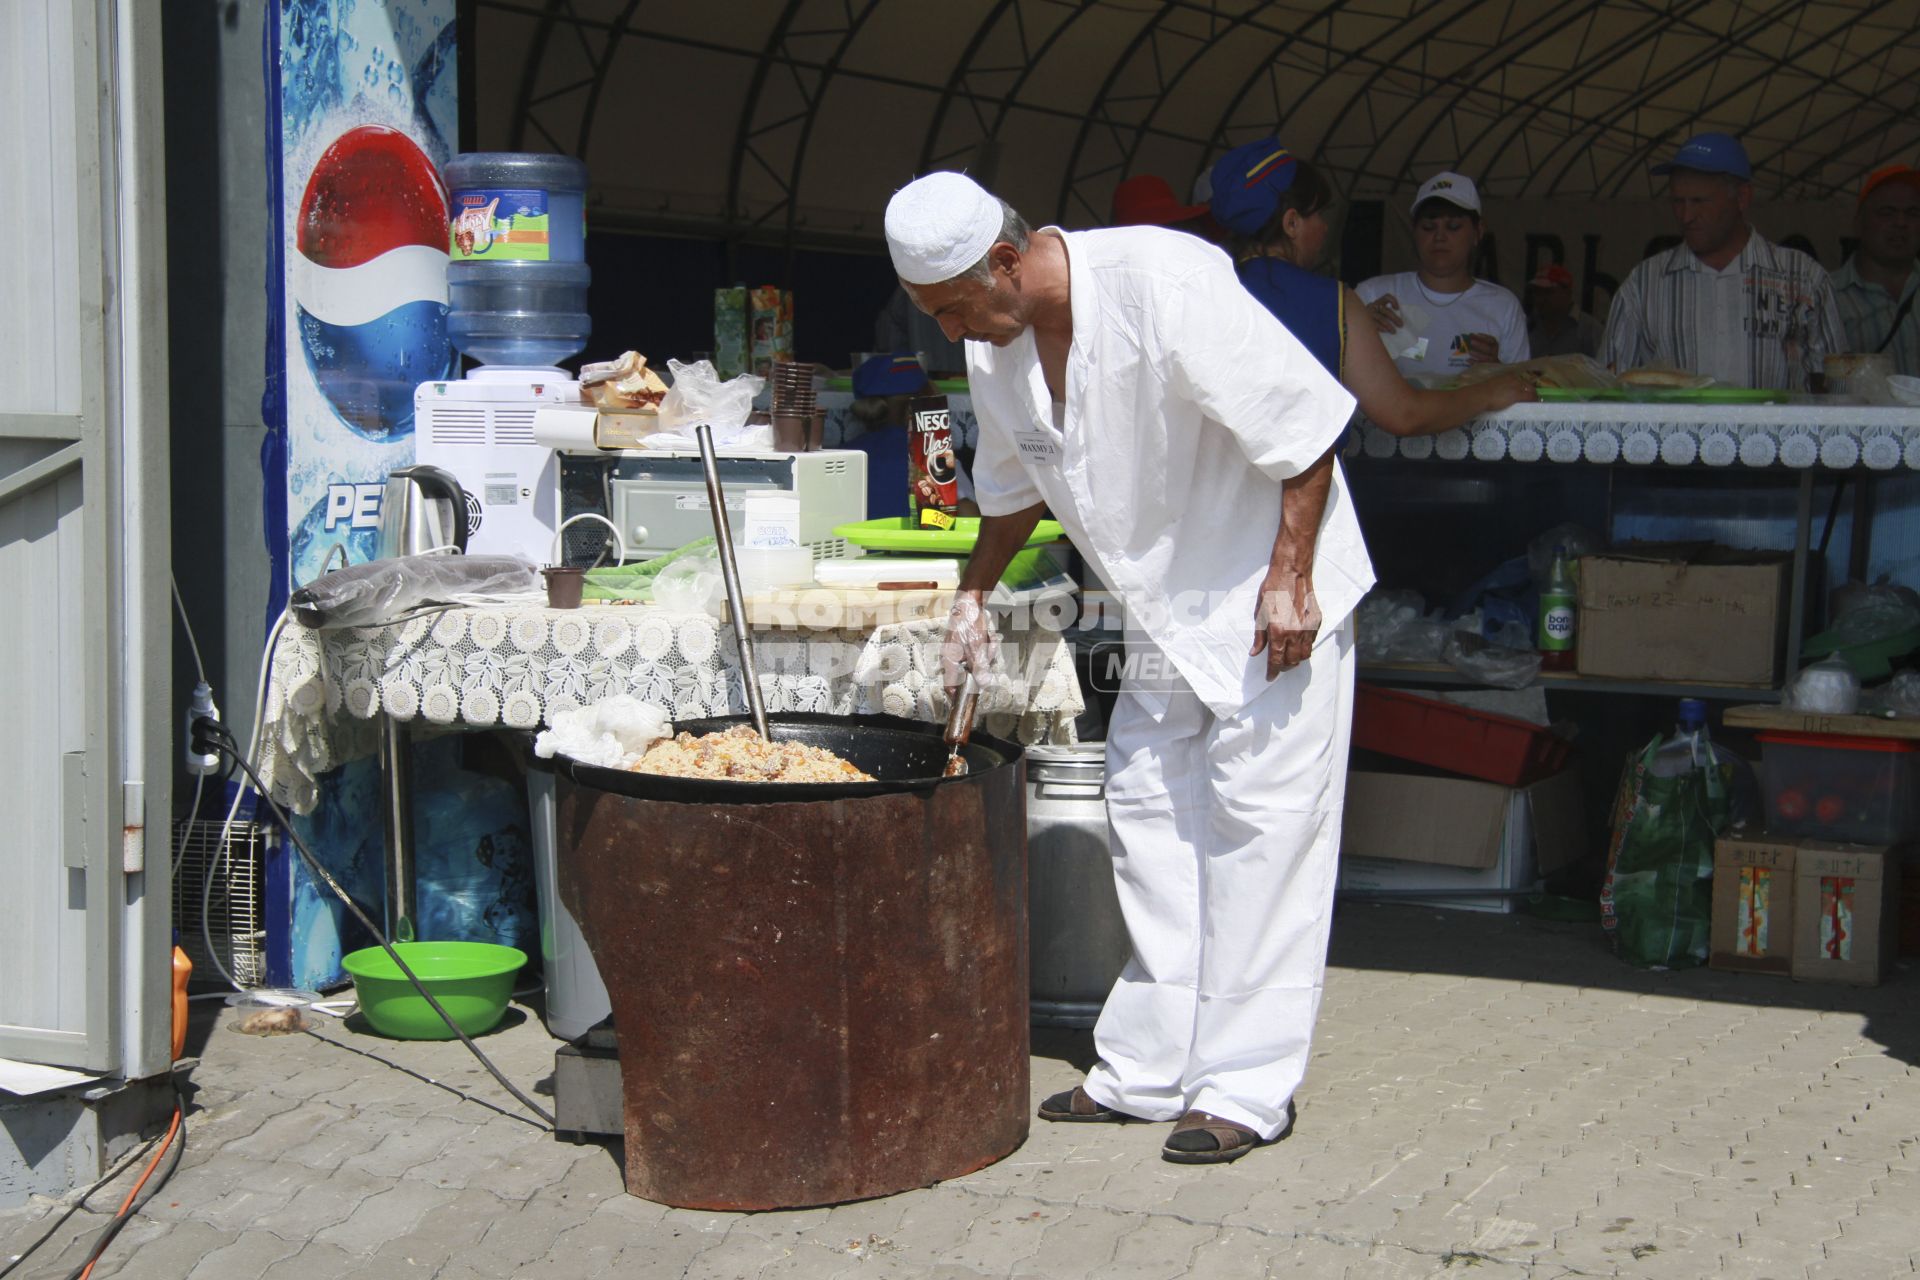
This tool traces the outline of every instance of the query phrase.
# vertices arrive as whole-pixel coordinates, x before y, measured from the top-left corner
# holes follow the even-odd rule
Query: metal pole
[[[379,766],[385,785],[385,802],[382,813],[386,863],[386,931],[391,941],[411,941],[414,937],[415,905],[413,795],[409,731],[405,723],[382,714],[379,741]]]
[[[1798,672],[1808,604],[1807,595],[1814,488],[1814,473],[1811,468],[1800,472],[1798,484],[1786,644],[1784,680],[1789,680]]]
[[[761,695],[728,518],[709,424],[701,423],[694,428],[701,454],[718,550],[733,628],[737,640],[748,705],[756,729],[764,739],[770,737]]]

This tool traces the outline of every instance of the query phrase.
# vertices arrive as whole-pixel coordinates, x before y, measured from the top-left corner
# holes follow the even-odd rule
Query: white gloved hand
[[[992,668],[999,645],[990,614],[978,593],[962,592],[955,597],[941,646],[942,683],[950,698],[962,684],[967,671],[972,671],[978,681],[985,682]]]

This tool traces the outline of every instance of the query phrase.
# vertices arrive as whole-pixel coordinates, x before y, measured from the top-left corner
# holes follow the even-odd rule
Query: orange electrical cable
[[[169,1148],[181,1125],[183,1112],[177,1101],[173,1117],[168,1130],[149,1161],[148,1165],[116,1211],[115,1219],[125,1215]],[[80,1280],[88,1280],[98,1260],[97,1256],[88,1262],[80,1275]]]

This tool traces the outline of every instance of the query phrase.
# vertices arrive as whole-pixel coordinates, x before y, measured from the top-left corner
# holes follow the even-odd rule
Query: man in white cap
[[[1083,1085],[1045,1100],[1040,1116],[1059,1121],[1178,1120],[1162,1152],[1176,1163],[1222,1163],[1289,1132],[1321,994],[1345,777],[1355,660],[1350,612],[1374,579],[1335,450],[1355,403],[1305,347],[1241,286],[1227,256],[1196,238],[1158,228],[1031,232],[1014,210],[961,174],[932,173],[896,193],[885,214],[889,252],[913,300],[965,346],[980,435],[974,482],[984,521],[947,626],[948,687],[991,664],[994,642],[984,599],[1047,508],[1127,610],[1129,662],[1109,731],[1107,796],[1116,884],[1134,951],[1094,1031],[1101,1059]]]
[[[1473,276],[1473,259],[1483,236],[1481,199],[1471,178],[1447,170],[1421,184],[1412,204],[1412,234],[1419,265],[1417,270],[1376,276],[1362,282],[1356,289],[1402,374],[1450,379],[1473,363],[1521,363],[1530,357],[1526,318],[1518,299],[1508,289]]]

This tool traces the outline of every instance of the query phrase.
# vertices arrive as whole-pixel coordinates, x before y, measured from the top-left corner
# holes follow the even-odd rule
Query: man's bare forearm
[[[1281,519],[1270,562],[1277,567],[1290,567],[1305,573],[1311,567],[1321,523],[1329,496],[1335,456],[1334,448],[1329,448],[1314,464],[1283,484]]]
[[[1014,557],[1024,546],[1045,511],[1044,504],[1036,504],[1028,508],[1008,515],[982,517],[978,536],[960,583],[960,591],[987,595],[997,584]]]

